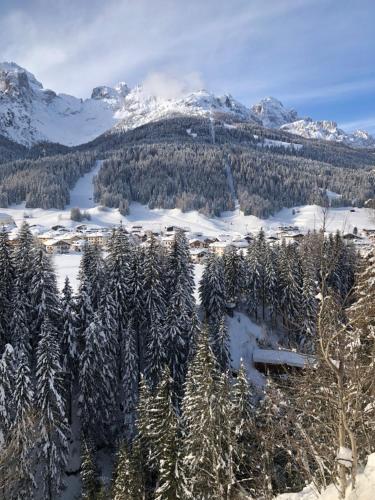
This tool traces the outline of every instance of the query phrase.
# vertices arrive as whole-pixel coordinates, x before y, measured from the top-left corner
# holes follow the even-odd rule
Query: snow
[[[348,468],[351,468],[353,460],[352,450],[348,448],[344,447],[340,447],[336,458],[337,462],[343,465]]]
[[[258,349],[253,350],[253,363],[261,363],[277,365],[287,365],[302,368],[307,366],[314,361],[313,358],[309,359],[308,357],[293,351],[282,349],[284,350],[268,349]]]
[[[73,189],[70,194],[70,203],[67,209],[75,207],[79,207],[81,209],[88,209],[96,207],[94,201],[93,182],[94,178],[98,173],[102,165],[102,161],[98,160],[96,163],[95,167],[89,172],[80,178]]]
[[[266,335],[261,326],[260,326],[255,323],[246,315],[240,312],[234,312],[233,317],[227,317],[227,321],[230,338],[230,349],[232,360],[232,367],[236,370],[238,370],[242,359],[249,379],[254,385],[259,386],[264,385],[265,381],[264,375],[263,375],[255,369],[253,361],[253,353],[257,348],[257,341],[264,339]]]
[[[190,128],[188,129],[186,129],[187,134],[193,138],[196,138],[197,136],[197,134],[192,132]]]
[[[267,139],[266,137],[263,142],[258,144],[258,146],[265,147],[283,147],[284,149],[288,149],[299,150],[304,146],[301,144],[293,143],[277,140]]]
[[[374,500],[375,496],[374,494],[375,488],[375,453],[369,456],[365,468],[357,475],[357,482],[355,490],[349,487],[345,497],[346,500]],[[275,500],[339,500],[339,495],[337,489],[334,485],[331,485],[319,495],[313,486],[308,486],[298,493],[288,493],[277,496]]]

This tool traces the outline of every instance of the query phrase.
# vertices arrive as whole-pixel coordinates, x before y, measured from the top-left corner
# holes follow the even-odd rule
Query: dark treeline
[[[13,203],[19,203],[26,201],[26,208],[56,208],[63,209],[69,202],[70,191],[81,176],[92,169],[95,159],[95,155],[91,153],[72,153],[68,154],[36,159],[28,159],[5,163],[0,168],[0,207],[6,207]]]
[[[208,119],[179,117],[152,123],[124,132],[105,134],[89,144],[70,149],[59,145],[40,144],[30,149],[9,153],[9,147],[4,153],[0,173],[0,207],[26,200],[27,207],[62,208],[69,202],[69,191],[79,177],[92,168],[95,158],[106,159],[96,182],[96,198],[104,205],[117,208],[125,215],[131,201],[138,201],[154,208],[180,208],[185,211],[196,209],[208,215],[218,215],[221,211],[233,209],[233,200],[228,186],[225,167],[227,163],[232,167],[236,194],[245,213],[266,217],[283,207],[311,203],[326,205],[328,201],[324,190],[328,189],[342,195],[331,202],[337,205],[362,205],[368,199],[374,197],[374,177],[372,171],[375,161],[374,153],[367,150],[356,150],[340,144],[309,140],[279,131],[264,129],[254,125],[242,123],[231,129],[219,120],[215,125],[215,144],[213,144]],[[266,147],[265,139],[297,143],[303,147],[299,149],[281,146]],[[193,137],[186,132],[190,129],[197,137]],[[11,161],[14,153],[20,159]]]
[[[289,390],[271,382],[263,389],[250,386],[243,365],[234,378],[232,373],[226,312],[238,308],[284,332],[285,344],[316,353],[318,330],[319,288],[335,297],[338,312],[342,307],[353,284],[356,260],[352,247],[345,245],[339,234],[325,239],[321,233],[312,233],[299,245],[269,246],[262,231],[243,257],[230,250],[223,258],[211,256],[207,261],[200,287],[203,317],[199,319],[194,297],[194,281],[187,241],[183,233],[177,233],[172,248],[166,252],[153,237],[145,248],[132,244],[121,227],[114,232],[105,259],[96,246],[86,246],[81,260],[78,293],[74,294],[67,279],[61,295],[57,291],[55,275],[49,258],[33,239],[28,227],[24,223],[16,248],[11,252],[5,232],[0,235],[1,308],[0,331],[2,357],[0,363],[0,492],[5,499],[33,498],[37,490],[47,500],[57,499],[62,488],[65,469],[80,448],[80,467],[70,471],[70,475],[80,473],[83,499],[238,499],[246,495],[270,499],[275,493],[299,489],[306,480],[328,481],[333,469],[326,464],[322,478],[314,454],[302,444],[303,433],[294,432],[286,407],[300,414],[290,397],[297,391],[298,384]],[[99,478],[103,454],[113,458],[114,473],[111,484]],[[319,441],[323,437],[318,433],[310,438]]]

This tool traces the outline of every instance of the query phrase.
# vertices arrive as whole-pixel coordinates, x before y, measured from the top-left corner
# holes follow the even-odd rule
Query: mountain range
[[[146,124],[164,119],[182,116],[220,119],[229,123],[244,122],[259,125],[269,129],[279,129],[306,138],[339,142],[356,148],[375,147],[375,139],[368,132],[359,130],[353,133],[345,133],[334,121],[315,121],[310,118],[300,118],[295,110],[288,109],[278,100],[272,97],[268,97],[249,108],[237,101],[229,93],[219,97],[205,90],[190,93],[180,98],[168,99],[148,94],[141,85],[131,88],[125,82],[120,82],[114,87],[102,86],[94,88],[89,99],[81,99],[65,94],[58,94],[52,90],[45,89],[32,73],[14,63],[0,63],[0,134],[11,140],[28,147],[41,142],[51,142],[69,146],[73,146],[89,142],[104,133],[130,130]]]

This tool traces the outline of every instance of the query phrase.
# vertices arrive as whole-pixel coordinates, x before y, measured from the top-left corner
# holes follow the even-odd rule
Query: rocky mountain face
[[[147,94],[141,85],[132,89],[122,81],[114,87],[102,86],[94,88],[90,98],[84,100],[65,94],[56,94],[53,90],[44,89],[42,84],[28,71],[14,63],[0,63],[0,135],[28,147],[40,142],[52,142],[72,146],[88,142],[108,131],[126,131],[151,122],[181,116],[209,118],[257,124],[266,128],[279,129],[308,138],[341,142],[354,147],[375,147],[375,140],[368,132],[358,131],[349,135],[339,128],[335,122],[325,121],[314,121],[310,118],[300,118],[296,111],[285,108],[281,102],[271,96],[264,99],[249,109],[229,95],[219,97],[205,90],[197,91],[176,99],[168,99]]]

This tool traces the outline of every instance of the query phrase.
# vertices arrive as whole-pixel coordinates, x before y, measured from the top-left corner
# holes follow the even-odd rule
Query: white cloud
[[[192,72],[181,76],[177,76],[167,73],[157,72],[153,72],[148,74],[143,82],[143,90],[148,95],[153,95],[164,98],[170,98],[172,99],[181,97],[186,94],[203,88],[204,84],[201,76],[196,72]]]

